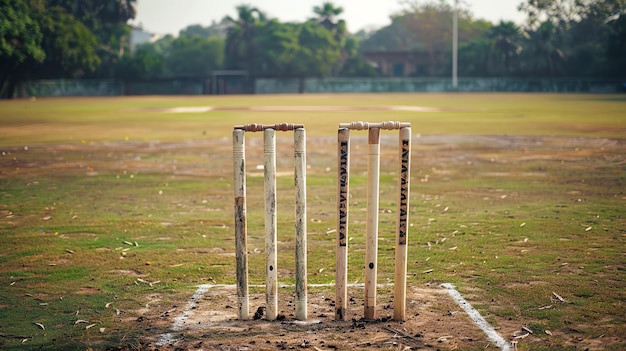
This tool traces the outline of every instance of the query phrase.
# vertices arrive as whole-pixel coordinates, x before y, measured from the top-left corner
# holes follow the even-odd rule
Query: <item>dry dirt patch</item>
[[[279,350],[300,349],[323,350],[440,350],[497,348],[491,344],[482,332],[447,294],[445,290],[438,287],[410,288],[407,297],[407,321],[399,322],[391,320],[393,309],[391,292],[384,288],[379,292],[376,321],[363,321],[363,288],[352,287],[349,292],[350,299],[347,321],[334,321],[334,291],[309,293],[309,318],[305,323],[294,320],[295,305],[292,288],[282,288],[279,297],[279,321],[267,321],[263,319],[245,321],[237,320],[236,297],[234,287],[210,287],[203,295],[193,297],[188,306],[177,306],[162,314],[142,317],[140,321],[154,326],[156,322],[163,327],[165,321],[169,321],[168,331],[150,340],[150,347],[161,350],[184,350],[193,349],[214,350]],[[265,305],[265,295],[261,293],[251,294],[251,313]]]

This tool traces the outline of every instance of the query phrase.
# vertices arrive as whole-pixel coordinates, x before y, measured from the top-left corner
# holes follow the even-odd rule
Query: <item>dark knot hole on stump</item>
[[[369,263],[369,269],[374,269],[374,263]]]
[[[269,266],[269,270],[272,271],[274,270],[273,266]]]

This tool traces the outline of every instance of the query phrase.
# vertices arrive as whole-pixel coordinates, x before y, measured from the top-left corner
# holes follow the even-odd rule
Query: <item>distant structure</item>
[[[130,49],[132,54],[134,54],[138,45],[145,43],[151,43],[156,41],[162,37],[162,35],[158,34],[151,33],[144,30],[141,25],[131,25],[130,44]]]

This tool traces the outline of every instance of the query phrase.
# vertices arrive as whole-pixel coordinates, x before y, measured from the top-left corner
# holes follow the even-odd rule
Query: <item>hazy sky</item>
[[[252,5],[261,9],[271,16],[279,19],[284,22],[289,21],[296,21],[301,22],[313,16],[313,7],[321,5],[325,0],[176,0],[137,0],[137,17],[133,23],[142,25],[144,29],[152,33],[177,35],[180,30],[192,24],[209,25],[213,20],[218,21],[227,15],[236,17],[235,7],[243,3]],[[333,4],[343,7],[344,11],[341,17],[347,21],[349,32],[355,32],[370,25],[379,26],[390,24],[389,15],[405,7],[399,0],[333,0]],[[522,0],[461,0],[472,12],[475,18],[482,18],[496,23],[502,19],[522,23],[526,16],[517,12],[517,7]],[[451,4],[455,0],[447,0]]]

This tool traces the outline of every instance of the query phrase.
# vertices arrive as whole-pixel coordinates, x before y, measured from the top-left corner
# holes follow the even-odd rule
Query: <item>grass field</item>
[[[518,350],[589,349],[620,350],[626,348],[626,182],[626,95],[464,94],[351,94],[202,97],[74,98],[0,101],[0,298],[0,350],[37,349],[115,349],[144,350],[154,348],[154,336],[167,332],[173,317],[167,312],[183,306],[200,283],[233,284],[235,280],[231,134],[233,125],[249,123],[305,123],[308,137],[309,284],[334,283],[335,248],[336,136],[338,122],[398,120],[412,123],[413,145],[408,281],[410,287],[437,287],[441,283],[452,283],[505,338],[524,326],[534,333],[517,344]],[[384,132],[381,176],[379,282],[392,282],[397,143],[395,133]],[[252,284],[264,283],[262,178],[255,166],[262,163],[261,135],[247,135],[249,236],[250,262]],[[352,144],[350,281],[363,282],[366,163],[366,137],[355,132]],[[279,176],[279,263],[280,283],[293,283],[293,178]],[[483,350],[487,342],[456,336],[445,342],[424,340],[425,349]],[[278,138],[278,172],[289,172],[293,166],[293,148],[289,133]],[[213,106],[213,111],[197,113],[170,113],[170,108]],[[433,108],[433,112],[386,110],[387,106],[416,106]],[[310,294],[334,296],[334,288],[314,288]],[[321,111],[301,106],[342,106]],[[398,347],[380,344],[371,347],[394,350]],[[351,312],[356,319],[363,315],[360,307]],[[200,340],[196,334],[188,333],[190,343]],[[266,105],[267,112],[249,109]],[[297,106],[283,111],[273,106]],[[434,303],[432,310],[447,309]],[[338,348],[351,349],[347,341]],[[216,346],[205,340],[205,349]]]

